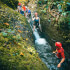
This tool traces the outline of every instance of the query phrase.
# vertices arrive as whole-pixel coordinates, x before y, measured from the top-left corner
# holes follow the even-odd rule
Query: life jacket
[[[25,10],[26,12],[26,7],[25,6],[22,7],[24,12]]]
[[[62,48],[58,49],[57,48],[57,53],[56,54],[58,58],[65,58],[64,51],[64,49]]]

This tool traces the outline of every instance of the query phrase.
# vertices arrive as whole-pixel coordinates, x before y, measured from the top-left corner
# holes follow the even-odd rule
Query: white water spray
[[[35,37],[36,40],[35,41],[36,44],[43,45],[41,44],[46,45],[46,40],[45,39],[40,37],[38,32],[36,28],[34,32],[35,33],[33,33]]]

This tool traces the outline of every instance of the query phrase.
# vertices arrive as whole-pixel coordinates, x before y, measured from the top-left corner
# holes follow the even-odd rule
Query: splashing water
[[[50,70],[57,70],[57,62],[55,56],[52,54],[51,47],[47,41],[46,42],[45,38],[41,38],[36,28],[35,31],[34,30],[33,34],[35,38],[35,41],[36,49],[40,56],[42,60]],[[33,32],[33,22],[30,18],[29,20],[30,26]]]
[[[46,45],[46,40],[44,38],[40,38],[36,40],[35,39],[35,44],[44,45]]]

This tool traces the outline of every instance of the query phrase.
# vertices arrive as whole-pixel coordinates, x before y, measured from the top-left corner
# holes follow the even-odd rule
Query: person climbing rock
[[[64,49],[62,47],[62,43],[58,42],[55,42],[56,49],[57,50],[52,52],[54,53],[58,56],[57,57],[59,60],[60,61],[58,65],[56,66],[59,68],[61,68],[62,64],[64,63],[65,59]],[[64,69],[59,69],[62,70]]]
[[[24,4],[23,3],[22,11],[24,11],[24,16],[26,16],[26,8]]]
[[[32,10],[28,9],[28,17],[32,16],[31,15],[31,11]]]
[[[18,3],[17,9],[20,14],[22,9],[22,4],[20,3]]]
[[[35,29],[36,28],[40,28],[41,33],[42,32],[40,24],[40,18],[38,17],[38,13],[36,11],[34,15],[36,16],[33,18],[34,23],[33,24],[33,33]]]

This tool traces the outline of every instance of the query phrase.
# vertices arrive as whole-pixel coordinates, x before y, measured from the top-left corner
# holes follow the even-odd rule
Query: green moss
[[[41,60],[38,55],[38,54],[35,49],[33,44],[30,39],[32,39],[32,37],[29,37],[31,35],[32,36],[32,34],[28,32],[30,32],[32,31],[28,29],[30,28],[28,23],[25,17],[20,14],[17,12],[13,10],[5,5],[2,5],[1,3],[0,16],[0,32],[1,30],[0,35],[0,39],[1,37],[0,42],[0,70],[48,70],[48,68],[46,66]]]

